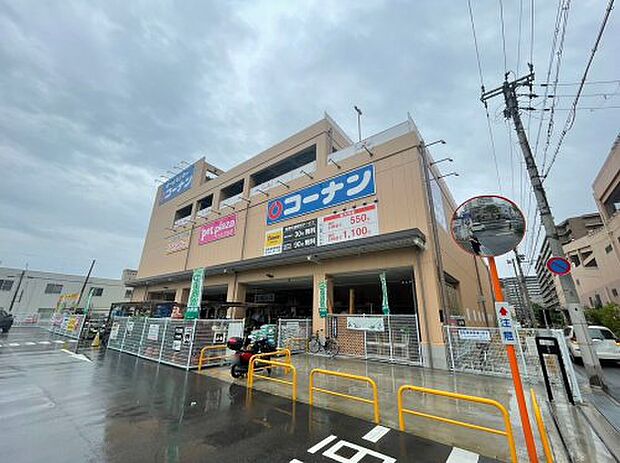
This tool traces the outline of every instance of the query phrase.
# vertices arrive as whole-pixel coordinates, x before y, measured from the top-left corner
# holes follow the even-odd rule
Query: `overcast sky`
[[[0,236],[0,265],[84,273],[91,258],[97,258],[96,276],[120,277],[121,269],[138,265],[155,191],[154,179],[182,160],[192,161],[204,155],[212,163],[226,170],[317,120],[327,111],[352,137],[357,133],[353,104],[363,108],[363,135],[369,135],[404,120],[409,111],[428,143],[440,137],[449,142],[434,151],[434,157],[452,156],[456,162],[441,168],[460,172],[448,182],[458,202],[476,194],[499,191],[483,107],[479,101],[480,85],[466,1],[282,1],[244,2],[68,1],[0,1]],[[546,185],[556,220],[595,210],[590,187],[618,132],[620,109],[580,110]],[[572,1],[560,70],[560,83],[579,81],[604,13],[606,1]],[[472,0],[485,82],[489,88],[502,83],[504,68],[499,2]],[[529,1],[503,0],[507,69],[524,73],[529,57]],[[489,105],[503,191],[528,209],[520,178],[520,155],[515,144],[512,173],[508,133],[498,98]],[[535,10],[534,62],[538,83],[545,82],[557,2],[537,0]],[[614,11],[589,76],[589,80],[620,80],[618,11]],[[620,106],[619,84],[588,85],[584,96],[581,107]],[[557,110],[550,154],[568,112]],[[540,112],[532,117],[530,137],[535,140]],[[559,95],[575,95],[576,86],[559,87]],[[519,8],[523,4],[521,45],[519,53]],[[557,108],[569,108],[571,97],[560,98]],[[548,125],[543,123],[542,147]]]

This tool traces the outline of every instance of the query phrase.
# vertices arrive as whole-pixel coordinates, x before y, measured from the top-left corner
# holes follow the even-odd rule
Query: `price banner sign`
[[[376,204],[369,205],[322,217],[319,220],[319,224],[318,245],[320,246],[338,243],[378,235],[379,231],[377,208]]]

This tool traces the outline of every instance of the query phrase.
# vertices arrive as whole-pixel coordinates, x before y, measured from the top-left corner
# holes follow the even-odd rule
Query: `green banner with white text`
[[[204,268],[198,268],[193,271],[193,273],[190,291],[187,308],[185,314],[185,319],[195,319],[199,318],[204,280]]]

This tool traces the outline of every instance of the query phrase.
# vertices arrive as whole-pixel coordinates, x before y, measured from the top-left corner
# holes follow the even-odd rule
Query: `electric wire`
[[[582,77],[578,89],[577,94],[568,115],[554,151],[553,156],[547,169],[543,176],[543,180],[546,179],[557,159],[558,154],[566,135],[573,128],[576,117],[577,106],[593,61],[600,44],[601,39],[608,22],[615,0],[609,0],[602,23],[600,27],[593,47],[590,54]]]

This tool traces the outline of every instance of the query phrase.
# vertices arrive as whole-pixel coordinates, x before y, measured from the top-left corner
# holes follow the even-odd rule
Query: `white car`
[[[588,325],[589,333],[594,345],[598,358],[602,360],[620,361],[620,342],[615,336],[613,332],[606,327],[597,325]],[[577,343],[573,326],[570,326],[564,329],[564,334],[566,338],[572,360],[581,360],[581,352]]]

